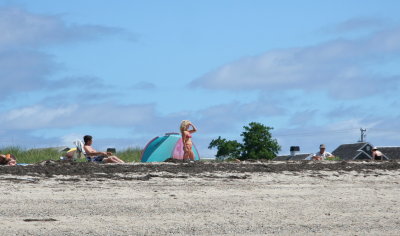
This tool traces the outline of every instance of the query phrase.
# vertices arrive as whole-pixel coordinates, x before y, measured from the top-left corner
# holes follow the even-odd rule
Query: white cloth
[[[315,153],[312,157],[316,157],[317,156],[322,157],[323,161],[324,160],[328,157],[334,156],[330,153],[325,151],[324,153],[320,153],[320,152]]]
[[[76,146],[78,152],[80,152],[84,154],[85,155],[86,155],[86,151],[85,153],[83,142],[80,140],[76,140],[72,143]]]

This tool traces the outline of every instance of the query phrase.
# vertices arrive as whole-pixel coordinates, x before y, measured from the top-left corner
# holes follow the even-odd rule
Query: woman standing
[[[181,122],[180,129],[182,137],[183,147],[184,154],[183,156],[183,160],[190,160],[194,161],[194,154],[192,150],[192,142],[191,137],[192,139],[192,134],[196,132],[197,130],[195,126],[188,120],[184,120]],[[189,129],[191,125],[192,129],[190,131]]]

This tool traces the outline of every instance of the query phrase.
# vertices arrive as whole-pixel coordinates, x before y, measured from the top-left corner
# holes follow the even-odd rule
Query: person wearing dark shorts
[[[383,153],[379,151],[377,147],[373,147],[372,152],[372,160],[384,160]]]
[[[124,163],[124,161],[115,156],[110,152],[99,152],[95,150],[92,146],[93,140],[92,136],[88,135],[83,136],[84,142],[84,149],[86,153],[86,157],[88,161],[88,162],[105,163]]]

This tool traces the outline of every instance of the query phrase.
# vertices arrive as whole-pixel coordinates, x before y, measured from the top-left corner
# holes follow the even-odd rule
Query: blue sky
[[[97,149],[113,146],[118,148],[143,147],[151,138],[173,131],[177,132],[181,119],[190,119],[200,129],[193,139],[203,156],[214,156],[215,150],[207,150],[208,143],[219,136],[239,140],[242,127],[253,120],[274,128],[273,134],[282,147],[282,154],[288,153],[291,145],[299,145],[302,152],[316,152],[320,143],[325,143],[329,152],[342,143],[353,143],[359,139],[361,127],[367,129],[367,141],[378,146],[400,146],[400,66],[400,1],[133,1],[70,0],[66,1],[0,1],[0,90],[0,146],[18,145],[26,148],[65,145],[72,146],[72,141],[86,134],[94,135]]]

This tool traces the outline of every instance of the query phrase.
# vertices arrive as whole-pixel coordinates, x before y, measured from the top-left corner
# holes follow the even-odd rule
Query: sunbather
[[[124,161],[115,156],[110,152],[99,152],[95,150],[92,146],[93,140],[92,136],[88,135],[85,135],[83,139],[84,139],[84,149],[86,153],[86,158],[87,158],[89,162],[108,163],[124,163]]]
[[[17,164],[15,156],[11,154],[5,154],[7,155],[0,154],[0,165],[6,165],[13,166]]]

